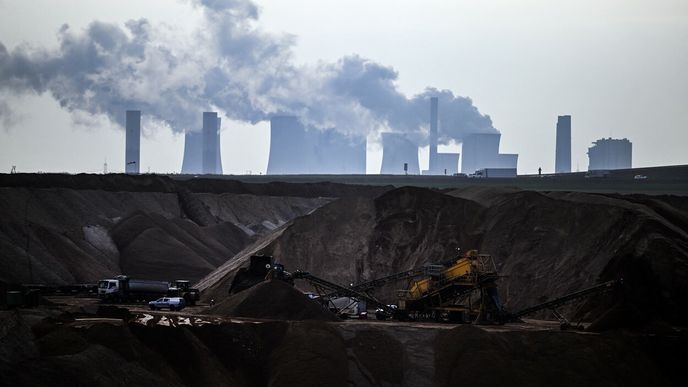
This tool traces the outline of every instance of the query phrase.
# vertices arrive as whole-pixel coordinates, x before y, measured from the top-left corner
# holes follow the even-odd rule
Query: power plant
[[[126,110],[125,147],[125,173],[139,174],[140,170],[140,150],[141,124],[141,111],[135,110]]]
[[[558,116],[558,119],[556,127],[556,141],[555,164],[555,173],[571,173],[571,115],[565,115],[563,116]]]
[[[430,119],[429,142],[429,161],[428,170],[422,172],[425,175],[452,175],[458,172],[458,167],[460,155],[459,153],[438,153],[438,138],[439,134],[438,115],[438,97],[430,97]]]
[[[501,133],[479,133],[466,136],[463,140],[462,153],[462,164],[461,169],[464,174],[472,174],[479,170],[487,168],[512,169],[517,169],[518,154],[499,154],[499,146],[501,137]]]
[[[201,174],[206,173],[203,168],[204,152],[204,131],[197,132],[187,132],[185,135],[184,153],[181,174]],[[221,157],[220,137],[221,127],[221,118],[217,116],[217,129],[214,142],[215,146],[214,158],[215,162],[215,167],[211,174],[222,174],[223,172]]]
[[[313,128],[306,128],[296,116],[285,116],[273,116],[270,122],[271,136],[267,174],[365,174],[366,168],[366,139],[348,137],[332,129],[320,130]]]
[[[408,139],[404,134],[398,133],[382,133],[383,155],[380,174],[401,174],[418,175],[420,172],[418,157],[418,146]]]
[[[600,139],[594,142],[592,147],[588,149],[589,164],[588,171],[601,170],[626,169],[632,168],[632,143],[627,139],[616,139],[609,138],[605,139]]]

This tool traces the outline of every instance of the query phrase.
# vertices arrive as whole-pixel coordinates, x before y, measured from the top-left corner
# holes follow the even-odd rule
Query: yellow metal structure
[[[494,264],[489,255],[479,254],[477,250],[470,250],[463,256],[457,259],[454,264],[442,270],[439,274],[438,278],[429,277],[412,282],[405,293],[404,298],[411,299],[419,299],[438,286],[445,283],[450,283],[465,280],[466,284],[470,284],[476,280],[475,276],[470,274],[477,274],[489,272],[494,270]]]

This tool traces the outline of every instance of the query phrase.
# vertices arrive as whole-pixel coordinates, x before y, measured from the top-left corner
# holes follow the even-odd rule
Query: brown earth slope
[[[687,308],[686,268],[688,261],[688,231],[684,222],[686,198],[676,197],[652,197],[651,203],[644,203],[641,195],[630,198],[579,193],[541,193],[500,188],[497,192],[457,192],[447,195],[420,188],[400,188],[374,198],[344,198],[324,206],[310,215],[296,219],[269,243],[252,251],[273,255],[290,270],[306,270],[326,279],[342,284],[356,283],[454,256],[456,248],[476,249],[493,255],[504,278],[500,280],[501,292],[508,308],[513,311],[592,285],[599,281],[623,277],[627,299],[646,316],[657,316],[675,323],[688,323]],[[208,294],[218,299],[225,296],[234,272],[249,256],[246,252],[225,264],[222,276],[212,275],[213,281],[202,281]],[[393,289],[405,286],[397,283],[377,294],[392,301]],[[583,311],[600,313],[592,307],[606,301],[593,299]]]

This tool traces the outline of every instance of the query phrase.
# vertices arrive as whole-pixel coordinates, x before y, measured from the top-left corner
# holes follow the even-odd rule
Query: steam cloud
[[[466,133],[496,132],[489,117],[480,113],[469,98],[458,96],[451,91],[430,88],[410,98],[401,93],[395,85],[398,75],[394,69],[355,55],[343,57],[336,62],[300,67],[292,63],[293,36],[271,36],[255,26],[260,11],[250,0],[193,0],[194,5],[202,8],[204,23],[192,34],[184,36],[165,25],[155,26],[145,19],[127,21],[124,26],[94,21],[84,31],[76,32],[65,25],[58,31],[59,49],[50,50],[22,45],[9,52],[0,41],[0,92],[19,93],[50,93],[64,108],[73,113],[104,114],[122,126],[125,109],[141,109],[144,114],[168,125],[175,131],[196,130],[200,125],[200,111],[218,110],[232,119],[256,123],[276,114],[298,115],[305,124],[319,128],[333,128],[353,136],[363,136],[378,130],[405,132],[419,144],[426,143],[429,114],[429,96],[439,96],[440,142],[460,141]],[[0,103],[0,121],[10,120],[11,112],[6,105]]]

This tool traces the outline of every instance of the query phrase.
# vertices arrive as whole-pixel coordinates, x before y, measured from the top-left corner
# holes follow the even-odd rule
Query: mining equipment
[[[407,289],[398,291],[398,310],[416,318],[429,318],[438,321],[488,323],[502,323],[507,313],[504,309],[497,290],[496,282],[499,278],[494,261],[489,254],[479,254],[477,250],[471,250],[444,264],[432,264],[424,266],[421,278],[410,280]]]
[[[558,308],[587,297],[598,294],[616,291],[620,289],[623,284],[623,278],[606,281],[584,289],[526,308],[514,313],[506,314],[506,322],[519,322],[521,318],[543,310],[550,310],[560,323],[561,330],[574,329],[583,330],[583,328],[579,321],[575,326],[561,313],[558,310]]]
[[[306,280],[316,291],[318,301],[338,315],[343,311],[330,301],[345,297],[365,303],[366,307],[376,308],[376,318],[382,320],[390,318],[401,320],[430,320],[442,322],[488,324],[501,324],[520,321],[521,317],[543,310],[550,310],[561,323],[562,329],[573,328],[571,324],[556,308],[592,295],[617,289],[623,280],[612,280],[529,307],[515,313],[508,312],[504,307],[498,293],[496,281],[500,278],[491,255],[481,254],[476,250],[471,250],[463,254],[459,252],[457,257],[441,263],[429,264],[350,286],[342,286],[304,271],[288,272],[280,263],[275,263],[271,256],[252,256],[249,267],[239,269],[230,287],[229,294],[235,294],[268,279],[283,280],[293,285],[295,280]],[[374,290],[388,284],[405,280],[408,284],[405,289],[397,291],[397,305],[383,303],[373,295]]]
[[[431,318],[438,321],[496,323],[503,321],[505,313],[497,292],[495,282],[498,278],[493,260],[490,255],[480,254],[474,249],[465,254],[441,264],[433,264],[393,274],[357,285],[343,286],[323,279],[303,271],[287,272],[281,264],[275,263],[271,256],[251,256],[249,268],[243,268],[238,271],[230,287],[229,293],[234,294],[270,278],[286,281],[293,284],[295,280],[306,280],[317,292],[321,301],[337,313],[338,309],[331,300],[347,297],[366,303],[366,307],[376,308],[376,318],[383,319],[390,317],[402,320],[422,318]],[[401,280],[410,280],[407,289],[398,292],[398,305],[391,305],[382,302],[372,295],[372,290],[388,283]]]

